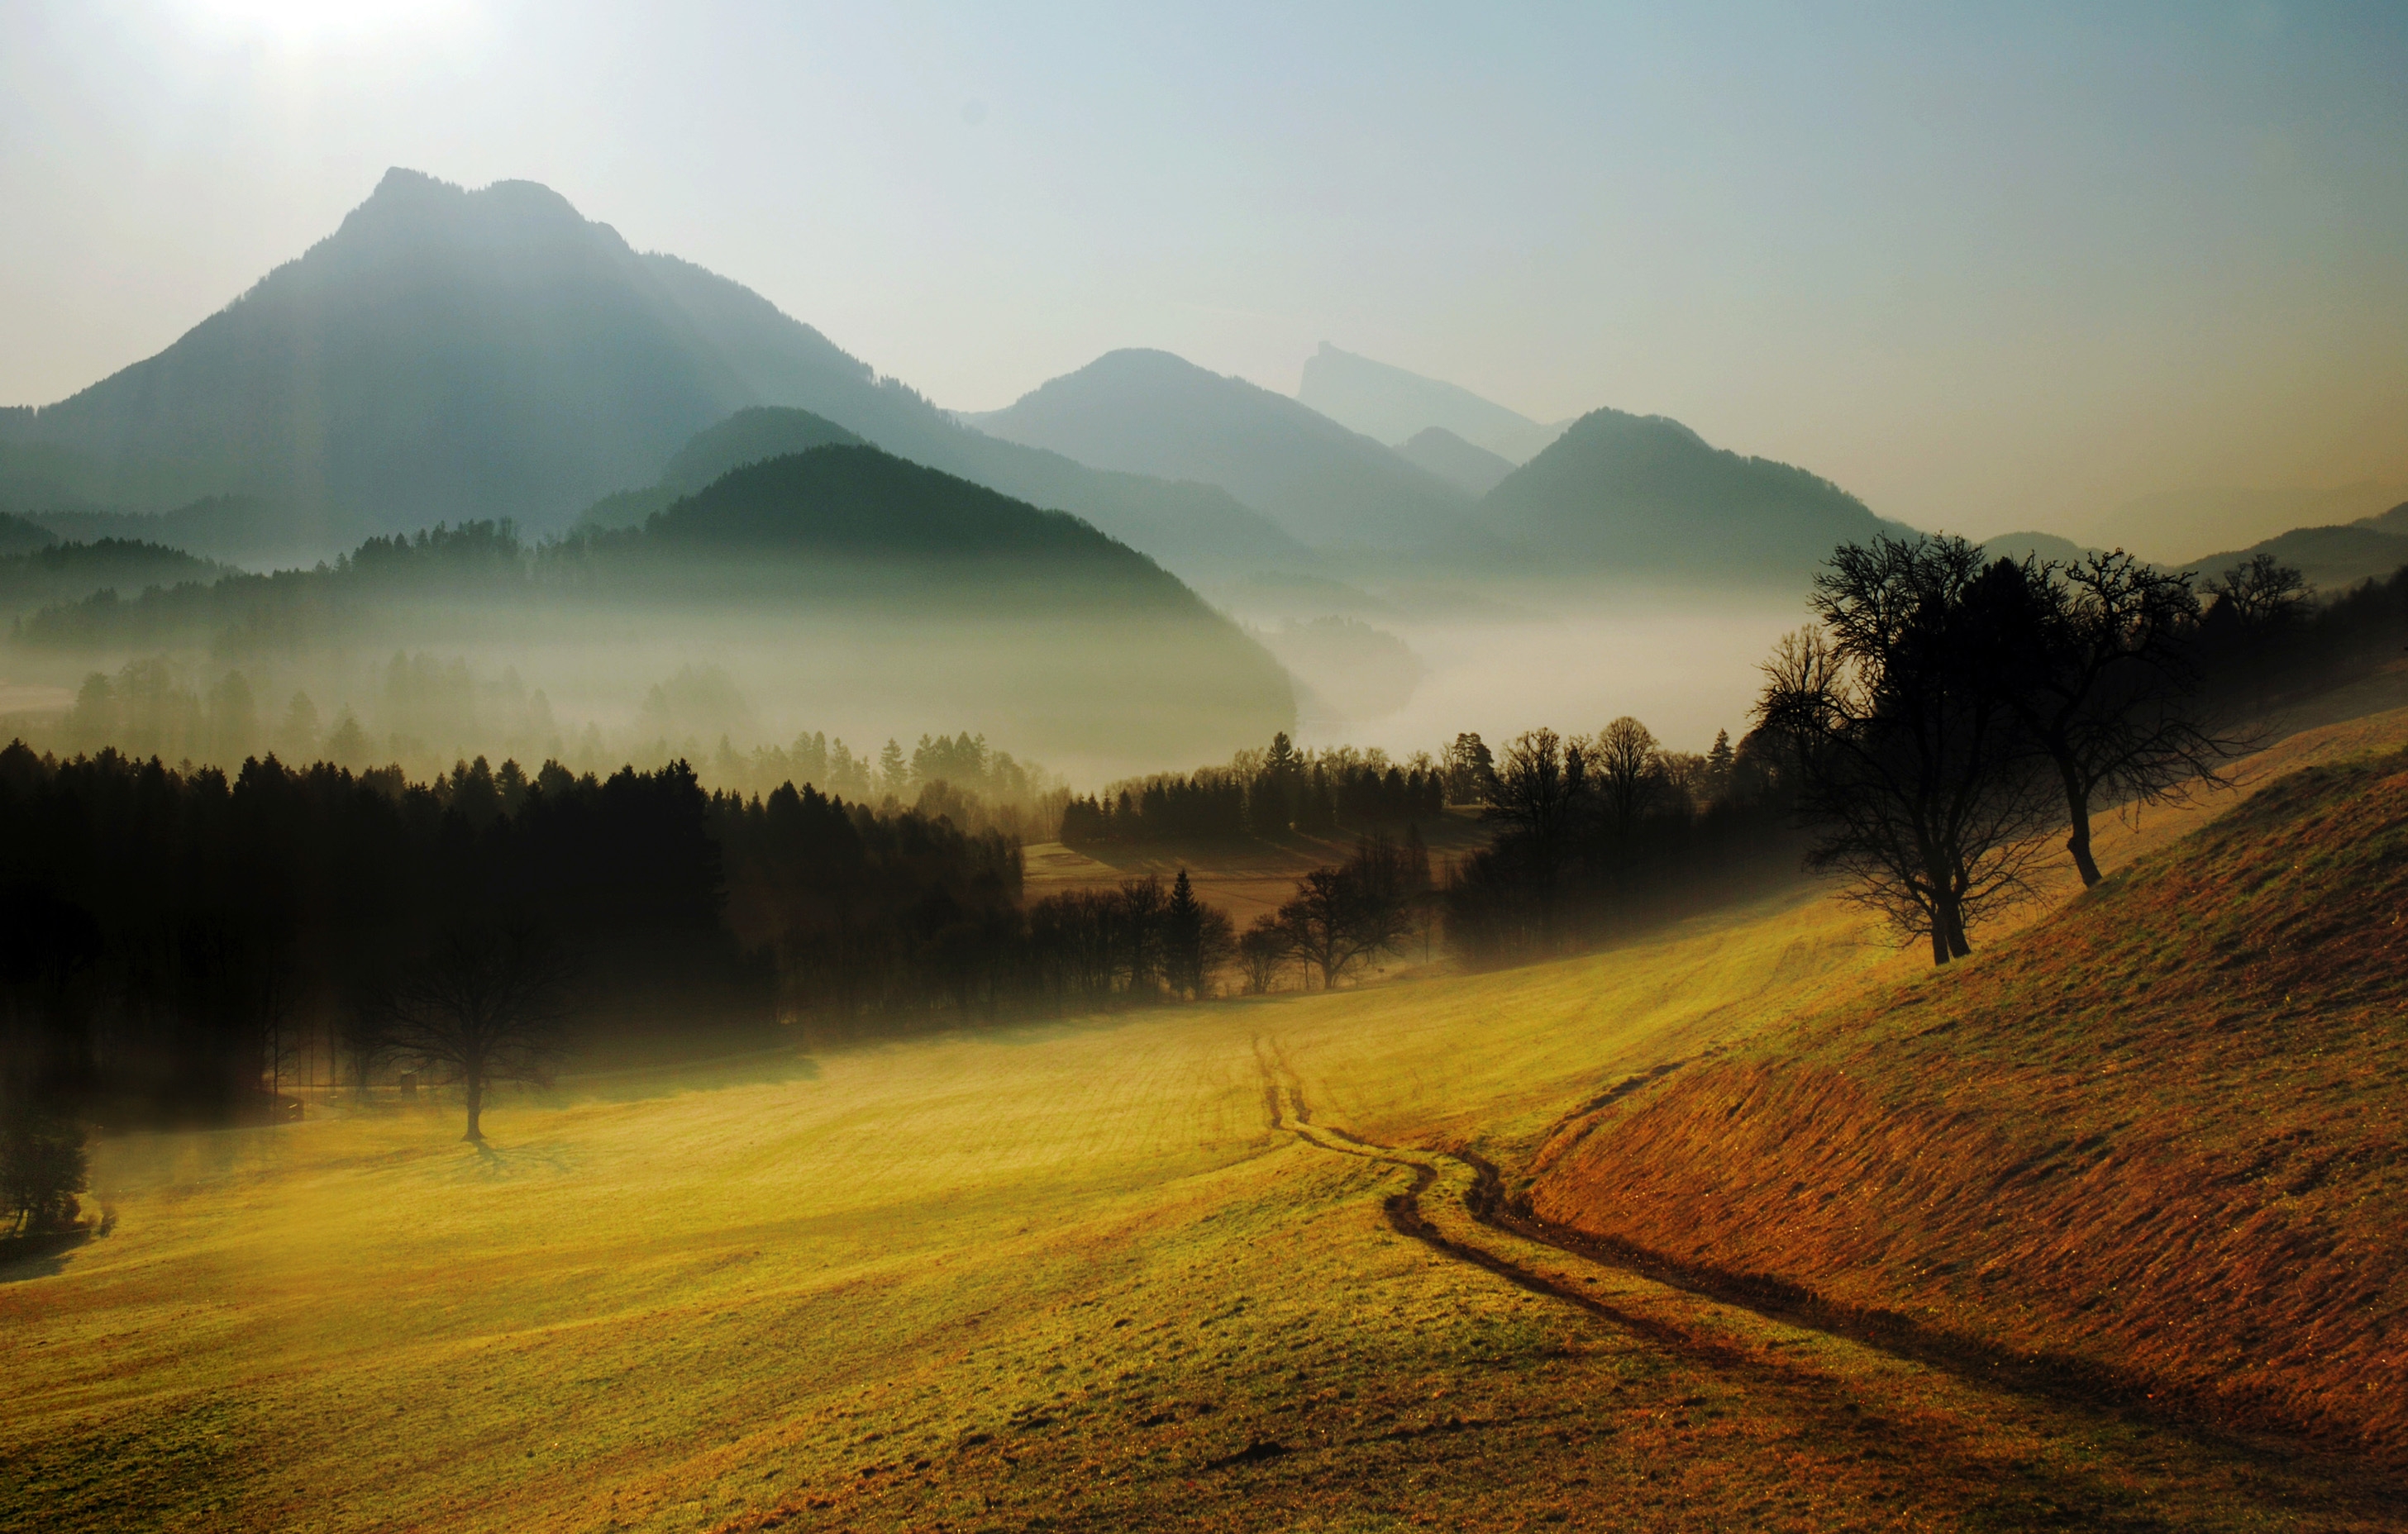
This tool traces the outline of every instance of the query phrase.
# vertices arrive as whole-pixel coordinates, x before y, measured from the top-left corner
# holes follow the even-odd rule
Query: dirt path
[[[2408,1527],[2408,1498],[2395,1474],[2286,1441],[2246,1441],[2209,1430],[2149,1397],[2141,1385],[2063,1358],[2015,1356],[1974,1340],[1933,1332],[1902,1316],[1839,1309],[1779,1282],[1688,1267],[1553,1225],[1506,1200],[1498,1168],[1474,1154],[1376,1144],[1314,1120],[1295,1076],[1273,1040],[1256,1041],[1267,1111],[1273,1127],[1324,1152],[1387,1164],[1410,1174],[1409,1184],[1383,1200],[1388,1226],[1446,1257],[1484,1270],[1518,1289],[1560,1302],[1738,1385],[1792,1398],[1824,1395],[1846,1412],[1875,1409],[1915,1423],[1926,1448],[1964,1462],[1995,1439],[2037,1430],[2069,1447],[2069,1458],[2094,1460],[2102,1439],[2118,1442],[2136,1468],[2177,1457],[2239,1466],[2247,1480],[2269,1482],[2270,1500],[2300,1527]]]

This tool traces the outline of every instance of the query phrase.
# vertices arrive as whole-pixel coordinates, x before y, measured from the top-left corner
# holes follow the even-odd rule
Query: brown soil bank
[[[2298,1430],[2408,1460],[2408,753],[2300,772],[2270,786],[2199,833],[2114,877],[1988,954],[1679,1070],[1566,1127],[1538,1157],[1528,1204],[1541,1216],[1729,1280],[1776,1280],[1836,1309],[1892,1313],[1927,1330],[2130,1383],[2234,1426]]]

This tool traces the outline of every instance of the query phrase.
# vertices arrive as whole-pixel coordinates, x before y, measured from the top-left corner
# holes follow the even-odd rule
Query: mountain
[[[1440,427],[1515,465],[1525,463],[1553,441],[1570,423],[1542,424],[1462,388],[1337,349],[1326,341],[1305,366],[1297,397],[1301,403],[1354,430],[1385,443],[1403,443],[1429,427]]]
[[[562,526],[602,495],[656,482],[665,464],[694,436],[750,406],[796,406],[900,455],[1087,519],[1201,579],[1312,565],[1312,555],[1223,493],[1094,473],[1068,460],[982,437],[740,285],[666,254],[642,254],[539,184],[506,180],[475,192],[394,168],[337,230],[162,351],[51,407],[0,415],[0,495],[76,509],[157,511],[208,495],[241,495],[252,502],[243,541],[334,552],[369,533],[507,516],[536,531]]]
[[[1478,519],[1487,532],[1526,551],[1544,567],[1563,570],[1680,576],[1713,581],[1736,577],[1790,580],[1818,565],[1841,543],[1900,530],[1838,486],[1801,468],[1713,448],[1678,422],[1601,409],[1575,422],[1557,440],[1498,485],[1480,504]]]
[[[1426,428],[1398,445],[1396,451],[1402,458],[1474,496],[1484,495],[1514,470],[1515,464],[1441,427],[1434,426]]]
[[[724,421],[695,435],[669,461],[656,485],[645,489],[621,492],[597,501],[578,520],[580,529],[607,529],[635,525],[738,467],[829,445],[864,446],[863,438],[805,410],[780,407],[753,407],[736,412]]]
[[[2209,555],[2181,566],[2211,578],[2262,553],[2300,570],[2312,585],[2329,593],[2344,590],[2369,579],[2387,578],[2408,563],[2408,532],[2383,531],[2376,517],[2362,524],[2297,528],[2245,548]]]
[[[2408,502],[2404,502],[2383,512],[2358,520],[2354,525],[2371,528],[2377,531],[2408,536]]]
[[[125,654],[207,654],[213,662],[313,657],[322,664],[439,645],[480,664],[505,665],[560,697],[575,694],[607,711],[630,706],[632,680],[657,663],[664,635],[725,664],[768,710],[882,722],[892,731],[943,718],[1057,755],[1123,764],[1214,754],[1296,724],[1292,684],[1272,655],[1155,563],[1067,513],[1039,509],[865,445],[835,445],[740,466],[635,525],[531,545],[492,521],[411,537],[372,538],[328,566],[102,595],[46,608],[24,621],[16,643],[114,663]]]
[[[2200,549],[2242,549],[2294,529],[2354,523],[2399,501],[2408,486],[2363,481],[2341,487],[2269,489],[2196,488],[2148,495],[2128,502],[2072,530],[2083,541],[2100,547],[2119,547],[2171,567],[2187,567],[2200,562],[2191,555]]]
[[[670,460],[661,475],[661,484],[687,494],[700,491],[739,467],[826,446],[867,446],[860,437],[810,412],[792,408],[758,407],[742,410],[693,437]]]
[[[1292,400],[1239,379],[1216,375],[1159,350],[1125,350],[1109,353],[1077,371],[1049,381],[1003,410],[967,418],[988,435],[1058,452],[1096,466],[1220,486],[1306,543],[1325,547],[1417,548],[1458,536],[1472,497],[1390,451]]]

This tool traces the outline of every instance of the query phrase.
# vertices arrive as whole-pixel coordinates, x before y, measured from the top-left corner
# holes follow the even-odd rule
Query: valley
[[[2008,982],[2032,962],[2012,938],[1962,974],[1929,976],[1813,889],[1734,909],[1598,954],[1494,974],[1452,976],[580,1079],[494,1107],[489,1145],[460,1147],[407,1099],[321,1100],[294,1125],[107,1140],[93,1171],[104,1232],[4,1275],[0,1311],[16,1342],[0,1528],[245,1526],[713,1528],[1975,1527],[2400,1527],[2392,1472],[2315,1436],[2275,1441],[2214,1413],[2001,1367],[1974,1346],[1921,1346],[1819,1269],[1784,1304],[1710,1282],[1700,1261],[1778,1276],[1783,1259],[1706,1233],[1670,1263],[1627,1246],[1585,1247],[1500,1205],[1582,1113],[1648,1114],[1813,1014],[1886,1016],[1929,991]],[[2292,737],[2229,795],[2102,841],[2102,856],[2130,879],[2203,825],[2280,824],[2301,800],[2264,797],[2293,770],[2364,775],[2408,739],[2398,712]],[[1612,1231],[1627,1199],[1541,1177],[1538,1212]],[[2078,925],[2093,902],[2056,893],[2018,921]],[[2349,921],[2346,892],[2315,882],[2298,895]],[[2114,1218],[2104,1193],[2081,1196],[2057,1218]],[[1679,1165],[1633,1149],[1616,1184]],[[1733,1189],[1766,1182],[1736,1148],[1721,1166]]]

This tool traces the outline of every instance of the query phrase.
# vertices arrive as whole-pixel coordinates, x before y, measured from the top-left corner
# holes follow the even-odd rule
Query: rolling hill
[[[1480,504],[1477,519],[1488,533],[1523,550],[1540,569],[1682,577],[1703,581],[1773,579],[1793,581],[1820,563],[1840,543],[1898,530],[1841,488],[1801,468],[1713,448],[1678,422],[1602,409],[1580,419],[1549,447],[1498,485]]]
[[[1165,351],[1126,350],[1111,352],[1075,372],[1052,380],[1004,409],[967,418],[986,433],[1107,468],[1219,486],[1309,545],[1412,550],[1458,538],[1472,498],[1463,490],[1302,405],[1239,379],[1213,374]]]
[[[155,512],[211,495],[248,497],[247,517],[194,551],[233,556],[231,543],[331,553],[366,535],[504,516],[538,532],[564,525],[604,495],[652,483],[687,439],[748,406],[796,406],[900,455],[1087,519],[1182,569],[1211,578],[1312,565],[1311,555],[1224,494],[1094,472],[1068,460],[980,437],[742,286],[668,255],[639,252],[539,184],[506,180],[475,192],[395,168],[337,230],[163,351],[52,406],[0,417],[0,486],[30,508]]]
[[[1942,1350],[1969,1345],[2102,1396],[2183,1406],[2245,1431],[2286,1428],[2408,1459],[2408,1396],[2372,1387],[2398,1358],[2408,1298],[2408,1163],[2399,1143],[2396,1097],[2408,1059],[2399,1018],[2408,1000],[2408,766],[2391,716],[2392,750],[2281,777],[2188,839],[2147,856],[1972,962],[1870,998],[1813,1011],[1728,1054],[1698,1058],[1574,1117],[1541,1155],[1530,1202],[1537,1213],[1688,1274],[1692,1283],[1784,1296],[1793,1313],[1855,1314]]]
[[[1383,442],[1402,444],[1429,427],[1440,428],[1514,465],[1525,463],[1555,439],[1570,423],[1541,423],[1453,384],[1427,378],[1340,350],[1325,341],[1305,366],[1297,398],[1304,404],[1355,431]]]

